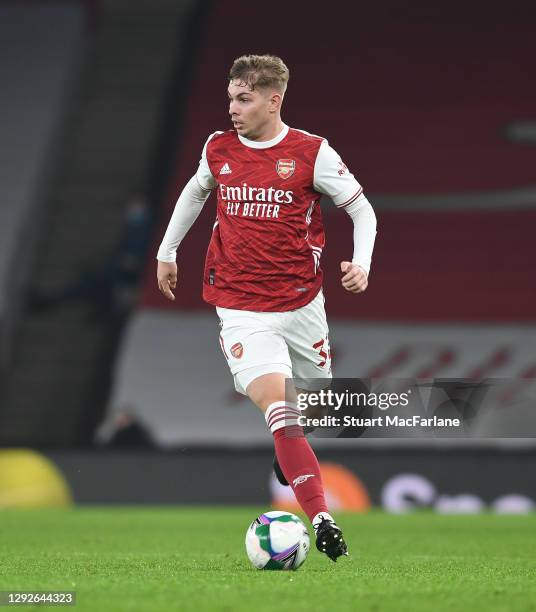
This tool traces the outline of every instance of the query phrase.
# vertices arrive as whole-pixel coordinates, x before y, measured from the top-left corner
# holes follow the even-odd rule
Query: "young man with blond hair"
[[[377,220],[361,186],[324,138],[285,125],[281,118],[281,108],[290,73],[281,59],[270,55],[250,55],[237,58],[231,68],[228,87],[229,109],[233,130],[213,133],[205,143],[197,173],[190,179],[179,198],[158,253],[158,289],[172,301],[177,283],[176,249],[199,214],[212,189],[217,191],[217,215],[205,262],[203,298],[215,306],[221,323],[220,344],[231,371],[237,391],[248,396],[260,408],[273,435],[276,455],[274,466],[280,481],[291,486],[297,499],[315,529],[317,548],[334,560],[347,553],[346,543],[326,504],[318,461],[298,422],[300,412],[288,396],[289,378],[293,378],[298,392],[316,391],[327,385],[331,375],[331,361],[322,287],[323,273],[319,263],[325,241],[319,204],[322,194],[329,196],[337,207],[345,210],[354,221],[354,250],[352,260],[340,262],[342,287],[355,294],[367,288]]]

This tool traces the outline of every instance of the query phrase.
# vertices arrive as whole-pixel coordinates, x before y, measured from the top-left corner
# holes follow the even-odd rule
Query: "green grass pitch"
[[[244,551],[244,534],[252,519],[267,508],[79,508],[70,510],[0,511],[0,590],[76,590],[77,606],[66,609],[99,611],[150,610],[240,611],[323,610],[411,611],[454,610],[536,610],[536,516],[442,516],[426,512],[402,516],[373,512],[367,515],[337,514],[352,554],[335,564],[312,548],[306,563],[296,572],[256,571],[249,564]]]

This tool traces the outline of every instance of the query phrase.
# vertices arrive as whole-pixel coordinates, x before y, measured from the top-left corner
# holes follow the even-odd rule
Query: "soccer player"
[[[330,383],[331,363],[322,284],[323,273],[319,263],[325,239],[319,202],[323,193],[339,208],[344,209],[354,221],[352,261],[341,261],[342,285],[347,291],[358,294],[366,289],[376,231],[376,216],[356,179],[324,138],[285,125],[281,118],[281,108],[290,73],[280,58],[268,55],[250,55],[237,58],[230,69],[228,90],[229,112],[233,129],[211,134],[204,146],[198,170],[182,190],[158,253],[157,281],[160,291],[172,301],[177,283],[176,249],[198,216],[212,189],[217,192],[217,213],[205,263],[203,290],[204,300],[216,306],[221,325],[220,344],[239,392],[248,396],[261,409],[274,439],[276,458],[274,466],[281,481],[289,483],[315,531],[317,548],[334,560],[348,551],[341,531],[328,511],[317,459],[298,423],[299,412],[284,390],[292,377],[299,392],[316,391]]]

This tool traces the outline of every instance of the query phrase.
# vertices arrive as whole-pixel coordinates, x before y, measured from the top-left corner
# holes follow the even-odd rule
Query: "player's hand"
[[[164,262],[158,261],[157,272],[157,278],[159,290],[163,293],[164,296],[170,300],[174,301],[175,297],[172,291],[176,288],[177,282],[177,266],[175,262]]]
[[[365,270],[358,265],[347,261],[342,261],[340,265],[343,276],[341,280],[343,287],[348,291],[355,293],[360,293],[366,290],[368,283],[368,276]]]

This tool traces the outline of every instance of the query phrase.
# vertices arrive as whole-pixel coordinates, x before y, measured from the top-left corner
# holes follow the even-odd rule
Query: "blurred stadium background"
[[[534,73],[536,11],[533,3],[511,3],[508,10],[489,2],[335,3],[320,10],[301,1],[266,6],[241,0],[158,0],[10,1],[0,5],[0,508],[74,503],[165,504],[238,504],[292,506],[293,500],[271,478],[272,443],[262,418],[249,402],[236,394],[218,345],[216,313],[201,300],[202,266],[214,215],[213,196],[179,250],[179,284],[176,303],[164,301],[155,284],[155,253],[179,191],[196,169],[203,142],[215,129],[228,129],[226,76],[233,58],[247,52],[280,54],[292,71],[283,117],[289,125],[327,136],[362,184],[378,215],[379,229],[369,290],[358,299],[345,293],[339,286],[338,262],[351,252],[351,221],[325,201],[323,208],[327,239],[324,261],[326,302],[337,376],[511,378],[511,395],[520,398],[534,392],[536,373],[536,248],[536,84]],[[532,438],[473,440],[372,440],[316,441],[333,508],[362,511],[374,505],[396,512],[424,506],[442,512],[528,512],[536,502],[536,446]]]

